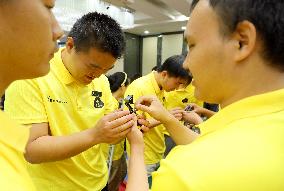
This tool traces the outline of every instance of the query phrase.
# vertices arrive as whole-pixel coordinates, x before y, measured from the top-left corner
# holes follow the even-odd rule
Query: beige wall
[[[142,75],[145,75],[151,72],[151,70],[155,65],[156,67],[157,61],[157,37],[146,37],[148,38],[144,38],[143,41],[142,65]]]
[[[175,55],[178,55],[182,53],[183,35],[184,34],[173,34],[171,35],[163,35],[162,46],[162,61],[161,65],[168,57]]]

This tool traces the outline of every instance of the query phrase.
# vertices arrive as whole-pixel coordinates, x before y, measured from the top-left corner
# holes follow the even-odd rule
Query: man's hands
[[[157,120],[163,123],[163,121],[167,120],[168,117],[171,116],[171,113],[165,109],[157,97],[153,96],[143,96],[139,98],[135,104],[135,106],[137,109],[147,113]]]
[[[176,108],[174,108],[168,111],[174,116],[174,117],[180,121],[181,119],[182,121],[183,115],[184,110],[182,108],[178,107]]]
[[[131,129],[135,124],[137,120],[135,114],[130,114],[129,111],[120,111],[118,110],[105,116],[101,118],[93,129],[93,138],[99,143],[106,143],[113,144],[117,143],[121,140],[126,137],[126,136],[131,130]]]

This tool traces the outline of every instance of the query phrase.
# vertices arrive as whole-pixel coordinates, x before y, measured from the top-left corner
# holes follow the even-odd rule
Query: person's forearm
[[[143,147],[137,146],[132,146],[131,144],[131,149],[129,165],[128,170],[128,179],[126,191],[148,191],[148,185],[146,169],[144,159],[144,151]]]
[[[195,140],[198,136],[198,134],[194,132],[180,123],[181,122],[174,117],[175,116],[170,115],[162,121],[163,124],[166,128],[172,138],[177,145],[184,145],[189,144]]]
[[[99,143],[100,141],[93,136],[91,132],[94,129],[87,129],[87,130],[67,136],[42,136],[31,142],[27,145],[26,150],[25,157],[28,162],[38,164],[36,163],[49,162],[56,161],[66,159],[74,156],[82,152]]]

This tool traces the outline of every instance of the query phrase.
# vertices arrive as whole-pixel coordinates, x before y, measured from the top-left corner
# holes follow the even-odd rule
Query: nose
[[[61,28],[53,13],[52,14],[52,29],[53,41],[57,41],[59,39],[63,36],[64,32]]]
[[[187,53],[187,55],[185,59],[183,64],[183,68],[187,70],[190,68],[188,68],[189,58],[189,53]]]

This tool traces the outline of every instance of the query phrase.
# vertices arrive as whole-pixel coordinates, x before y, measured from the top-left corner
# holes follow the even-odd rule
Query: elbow
[[[33,152],[28,148],[28,145],[26,148],[26,153],[25,151],[24,156],[25,160],[31,164],[37,164],[41,163],[41,162],[38,157],[34,156]]]

